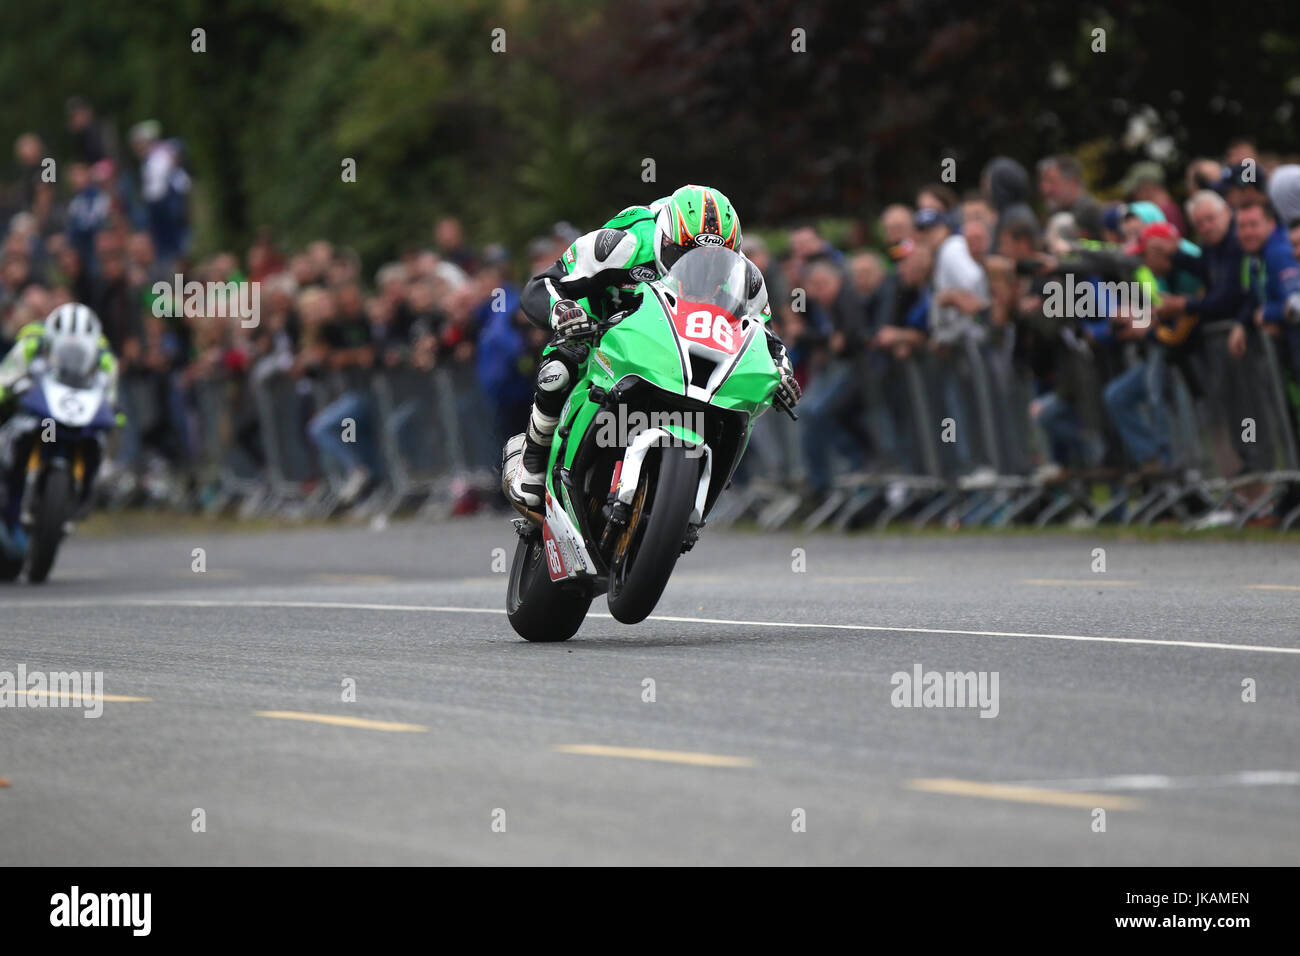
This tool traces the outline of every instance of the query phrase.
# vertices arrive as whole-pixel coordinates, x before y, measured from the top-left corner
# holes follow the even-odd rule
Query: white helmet
[[[50,362],[60,374],[81,378],[93,370],[99,350],[101,323],[92,309],[79,303],[68,303],[58,307],[47,316],[44,325],[44,335],[49,347]]]

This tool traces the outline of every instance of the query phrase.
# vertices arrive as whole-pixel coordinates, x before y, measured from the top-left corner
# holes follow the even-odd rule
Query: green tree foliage
[[[57,158],[67,146],[62,107],[69,94],[84,94],[122,127],[149,116],[162,121],[165,135],[182,137],[205,203],[203,247],[243,243],[263,224],[291,243],[322,235],[356,246],[371,261],[428,238],[436,215],[456,212],[476,234],[518,244],[561,218],[587,228],[622,205],[654,199],[682,181],[711,182],[728,191],[751,223],[813,215],[861,215],[937,176],[943,156],[958,159],[958,190],[974,188],[983,162],[1001,152],[1025,160],[1089,143],[1089,170],[1112,179],[1131,161],[1162,147],[1171,166],[1199,153],[1217,154],[1234,134],[1255,134],[1263,149],[1292,150],[1291,118],[1300,97],[1300,5],[1266,0],[1219,11],[1153,0],[1077,6],[1016,0],[973,5],[922,0],[912,3],[650,0],[133,0],[124,2],[1,0],[0,133],[9,140],[29,128],[43,134]],[[1133,115],[1144,114],[1148,136],[1123,140]],[[191,52],[191,30],[206,30],[207,53]],[[356,160],[357,182],[341,181],[342,159]],[[1106,53],[1093,52],[1092,30],[1106,30]],[[807,53],[791,50],[795,29],[805,30]],[[642,181],[644,159],[655,160],[657,182]],[[496,28],[505,29],[506,52],[491,49]]]

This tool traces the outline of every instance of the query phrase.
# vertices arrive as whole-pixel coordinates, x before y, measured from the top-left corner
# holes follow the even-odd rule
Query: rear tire
[[[31,532],[28,556],[27,580],[31,583],[43,583],[51,571],[64,531],[64,524],[72,512],[73,502],[72,477],[65,468],[51,468],[45,476],[34,524]]]
[[[688,458],[683,447],[659,447],[658,469],[653,490],[647,501],[647,510],[640,516],[621,566],[614,569],[610,579],[608,605],[613,618],[625,624],[635,624],[645,619],[655,608],[673,571],[684,541],[693,509],[700,476],[699,459]],[[642,471],[640,481],[648,481],[651,477],[648,467]],[[646,467],[652,463],[647,457]]]
[[[593,598],[591,590],[583,584],[568,582],[552,582],[549,576],[542,533],[536,531],[520,538],[510,570],[507,598],[507,613],[511,625],[520,636],[531,642],[561,642],[574,636],[584,620]]]

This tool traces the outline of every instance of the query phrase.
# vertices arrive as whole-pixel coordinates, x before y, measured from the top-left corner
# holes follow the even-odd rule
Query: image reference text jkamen
[[[1249,904],[1249,894],[1245,892],[1229,891],[1211,891],[1207,892],[1180,892],[1153,894],[1126,893],[1125,904],[1149,905],[1157,909],[1162,905],[1194,906],[1232,904]]]

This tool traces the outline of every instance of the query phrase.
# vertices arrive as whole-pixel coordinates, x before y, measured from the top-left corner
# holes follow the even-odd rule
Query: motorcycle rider
[[[13,557],[21,556],[26,547],[26,535],[22,525],[22,503],[25,489],[27,460],[43,426],[36,417],[15,413],[18,397],[32,385],[30,374],[34,368],[43,365],[70,381],[87,380],[98,368],[107,374],[105,399],[111,409],[116,406],[117,380],[117,362],[101,329],[101,323],[94,311],[80,303],[71,302],[56,307],[42,323],[29,323],[19,331],[15,344],[0,362],[0,474],[6,494],[3,513],[0,517],[0,546]],[[85,467],[86,480],[83,488],[82,511],[87,504],[102,455],[102,435],[99,445],[92,445]]]
[[[741,253],[741,229],[737,213],[719,189],[688,184],[647,206],[629,206],[598,229],[579,237],[551,267],[529,281],[522,292],[521,308],[532,323],[557,335],[544,351],[536,376],[536,390],[527,429],[507,442],[503,454],[503,475],[511,502],[524,510],[541,511],[550,445],[564,405],[586,351],[569,343],[596,339],[597,325],[627,306],[626,300],[638,283],[662,278],[683,254],[696,247],[721,246]],[[746,313],[763,319],[769,350],[782,376],[773,403],[793,410],[802,394],[784,345],[768,324],[771,313],[762,272],[747,259]]]

